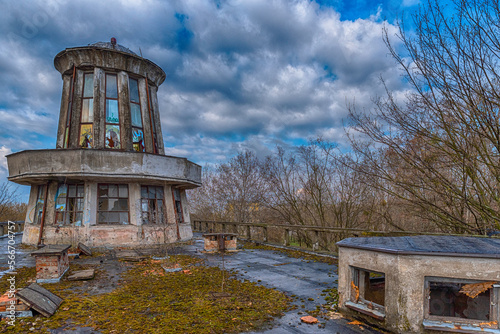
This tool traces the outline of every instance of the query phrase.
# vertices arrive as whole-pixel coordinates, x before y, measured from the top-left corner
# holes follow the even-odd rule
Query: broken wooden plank
[[[87,270],[82,270],[74,272],[74,273],[67,277],[67,278],[69,281],[88,280],[93,279],[95,275],[95,270],[93,269],[85,269]]]
[[[44,288],[35,283],[33,283],[25,288],[21,290],[17,293],[17,297],[20,299],[31,308],[38,312],[46,317],[52,316],[56,311],[60,305],[62,303],[63,299]]]
[[[82,243],[80,243],[78,244],[78,248],[84,255],[91,256],[92,256],[92,252],[91,249]]]
[[[121,250],[116,252],[116,257],[119,259],[126,261],[131,261],[138,262],[143,260],[147,258],[147,256],[144,256],[139,254],[134,250]]]

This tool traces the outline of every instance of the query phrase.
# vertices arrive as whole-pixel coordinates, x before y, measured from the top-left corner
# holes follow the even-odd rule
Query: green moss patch
[[[0,326],[0,332],[19,333],[30,333],[30,328],[37,333],[47,333],[49,329],[64,328],[90,327],[103,333],[233,333],[257,329],[273,318],[282,315],[289,305],[290,300],[283,293],[263,287],[251,282],[237,280],[234,274],[215,267],[204,266],[198,258],[178,255],[163,261],[148,260],[130,265],[130,269],[123,274],[115,290],[110,293],[91,295],[84,292],[85,285],[90,283],[62,281],[56,284],[43,284],[44,287],[64,298],[64,302],[54,316],[47,318],[39,316],[31,318],[17,319],[15,327],[8,327],[4,322]],[[167,274],[160,265],[173,266],[177,264],[184,270]],[[29,276],[25,281],[35,276],[33,272],[24,269],[17,274]],[[106,275],[102,272],[95,278],[106,283]],[[0,281],[0,287],[6,283],[3,277]]]

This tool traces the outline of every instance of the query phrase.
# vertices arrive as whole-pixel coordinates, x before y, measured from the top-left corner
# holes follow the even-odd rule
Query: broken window
[[[84,83],[82,97],[82,106],[80,122],[80,130],[79,143],[81,148],[93,148],[93,91],[94,87],[93,82],[93,73],[84,73]]]
[[[98,224],[129,224],[128,185],[124,184],[98,184]]]
[[[346,305],[351,308],[374,317],[381,320],[384,318],[385,308],[385,274],[381,272],[377,272],[358,268],[352,268],[352,279],[351,284],[350,301]]]
[[[43,213],[45,194],[46,185],[39,185],[38,188],[37,198],[35,208],[35,213],[33,221],[34,224],[40,224]]]
[[[164,215],[164,192],[162,186],[141,186],[141,198],[142,216],[142,220],[143,224],[153,223],[157,223],[157,224],[165,222]]]
[[[117,80],[117,76],[114,74],[106,74],[106,104],[105,102],[106,110],[106,116],[105,123],[106,121],[105,134],[105,148],[117,149],[121,148],[119,116],[118,95]]]
[[[129,78],[130,105],[131,119],[133,139],[133,147],[135,151],[141,152],[145,152],[144,138],[141,109],[139,97],[138,79]]]
[[[181,196],[180,191],[178,188],[174,188],[173,191],[174,203],[175,207],[176,219],[178,224],[180,224],[184,223],[183,212],[181,202]]]
[[[462,319],[476,320],[483,323],[497,320],[492,311],[492,307],[497,304],[494,299],[497,294],[494,290],[497,289],[496,282],[475,281],[447,278],[426,278],[426,288],[428,300],[427,313],[427,318],[460,318],[456,321],[463,321]]]
[[[81,226],[83,216],[84,196],[84,184],[59,184],[55,200],[55,207],[56,211],[55,220],[55,224],[62,225],[74,224],[77,226]]]

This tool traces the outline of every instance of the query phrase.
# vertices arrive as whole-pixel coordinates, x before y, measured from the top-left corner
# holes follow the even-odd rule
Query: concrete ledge
[[[187,160],[183,158],[145,153],[94,149],[50,149],[45,150],[28,150],[8,155],[9,180],[16,183],[27,185],[65,178],[70,179],[101,181],[114,181],[121,182],[150,180],[165,181],[182,185],[186,188],[195,188],[201,186],[201,166]]]
[[[424,320],[423,325],[426,330],[431,330],[444,332],[461,333],[472,333],[470,334],[479,333],[500,334],[500,330],[495,328],[483,327],[467,324],[448,322],[433,321],[429,320]]]

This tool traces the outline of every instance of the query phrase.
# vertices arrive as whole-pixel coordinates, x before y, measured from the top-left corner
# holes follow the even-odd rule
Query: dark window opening
[[[128,185],[120,184],[98,184],[98,224],[129,224]]]
[[[369,308],[383,310],[385,303],[385,274],[380,272],[371,271],[355,268],[353,274],[353,280],[351,283],[352,292],[351,294],[353,302],[366,304]]]
[[[55,223],[59,225],[67,225],[75,223],[75,225],[81,225],[83,217],[84,197],[84,184],[59,184],[56,196],[55,203],[56,214],[55,217]]]
[[[183,210],[182,211],[181,199],[180,190],[176,188],[174,188],[173,191],[174,198],[174,202],[176,217],[177,223],[180,224],[184,223]]]
[[[44,205],[45,193],[46,185],[39,185],[38,188],[37,198],[35,208],[35,213],[33,221],[34,224],[40,224],[43,212]]]
[[[142,216],[142,220],[143,224],[153,223],[156,224],[160,224],[165,222],[164,195],[163,186],[141,186],[141,198]]]
[[[463,281],[458,283],[457,280],[449,281],[440,280],[440,281],[428,281],[429,293],[429,305],[428,314],[433,316],[459,318],[486,321],[491,321],[490,308],[492,296],[492,290],[494,282],[482,282],[476,283]]]

